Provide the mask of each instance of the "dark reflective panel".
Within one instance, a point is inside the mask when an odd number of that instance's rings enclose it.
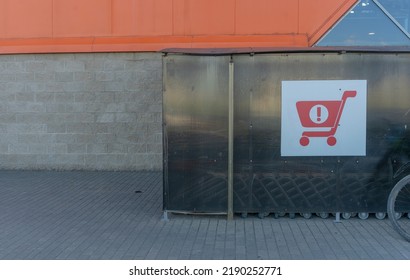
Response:
[[[227,178],[228,126],[228,71],[229,57],[209,57],[175,55],[164,57],[164,95],[163,99],[164,129],[164,209],[172,211],[207,212],[225,212],[227,208]]]
[[[410,161],[410,140],[407,125],[410,121],[410,80],[406,78],[410,71],[410,56],[406,54],[313,54],[257,54],[253,56],[234,56],[235,68],[235,163],[235,197],[234,204],[236,212],[338,212],[385,212],[388,194],[394,183],[394,174],[407,174],[410,170],[406,164]],[[367,80],[367,125],[366,156],[312,156],[282,157],[280,153],[281,145],[287,145],[281,142],[281,81],[314,80],[339,80]]]
[[[317,46],[391,46],[410,45],[410,40],[390,18],[371,0],[362,0],[332,29],[317,43]]]
[[[388,194],[395,183],[410,172],[410,73],[410,53],[285,53],[277,54],[234,55],[234,213],[273,213],[358,212],[385,212]],[[164,61],[164,209],[171,211],[206,212],[225,212],[227,208],[228,110],[228,71],[230,56],[216,56],[168,55]],[[321,156],[281,156],[282,135],[282,81],[331,81],[336,80],[361,80],[367,82],[365,156],[330,156],[325,153]]]

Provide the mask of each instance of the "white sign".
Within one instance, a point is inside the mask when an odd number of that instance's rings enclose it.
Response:
[[[366,156],[366,113],[367,91],[367,80],[331,80],[319,81],[282,81],[282,107],[281,130],[281,156]]]

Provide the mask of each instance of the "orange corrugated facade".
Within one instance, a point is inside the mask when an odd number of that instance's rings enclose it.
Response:
[[[285,1],[271,0],[0,0],[0,53],[41,53],[74,52],[137,51],[156,51],[166,48],[222,48],[259,47],[310,47],[343,16],[357,1],[353,0],[289,0]]]

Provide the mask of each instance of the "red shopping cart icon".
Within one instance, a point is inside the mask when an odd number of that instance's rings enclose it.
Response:
[[[302,126],[306,128],[312,128],[312,130],[304,131],[299,141],[302,146],[306,146],[310,143],[309,137],[327,137],[327,144],[330,146],[334,146],[337,141],[334,135],[335,135],[347,98],[354,98],[358,92],[354,91],[345,91],[342,96],[342,100],[312,101],[298,101],[296,104],[297,109]],[[322,130],[327,128],[331,130]]]

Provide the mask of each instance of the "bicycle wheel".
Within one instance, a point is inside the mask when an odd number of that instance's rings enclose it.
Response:
[[[410,219],[409,215],[410,209],[410,174],[402,179],[395,185],[391,191],[388,199],[387,208],[388,215],[389,219],[392,223],[394,229],[403,237],[410,242]]]

